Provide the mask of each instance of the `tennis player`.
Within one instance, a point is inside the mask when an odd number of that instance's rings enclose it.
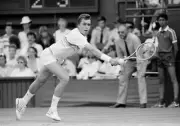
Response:
[[[77,22],[77,28],[76,28],[71,31],[66,35],[61,40],[47,48],[41,53],[41,55],[40,59],[43,65],[41,69],[39,74],[35,80],[30,86],[27,92],[24,96],[23,98],[17,98],[16,101],[16,116],[17,120],[20,120],[26,109],[26,105],[35,94],[41,86],[45,84],[49,77],[55,74],[60,80],[59,84],[56,86],[52,99],[51,105],[47,113],[46,112],[46,116],[54,120],[59,121],[62,119],[59,116],[57,111],[57,107],[58,103],[62,96],[62,94],[65,88],[68,83],[69,79],[68,73],[64,70],[60,64],[60,62],[63,62],[63,60],[72,55],[76,53],[81,49],[85,49],[93,53],[94,55],[102,60],[109,62],[113,65],[117,65],[125,62],[124,61],[123,59],[117,60],[118,59],[113,59],[110,57],[104,54],[94,47],[87,42],[87,38],[86,37],[90,29],[91,23],[91,16],[88,14],[82,14],[78,17]]]

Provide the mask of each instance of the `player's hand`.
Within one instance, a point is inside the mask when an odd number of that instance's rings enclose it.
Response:
[[[125,63],[124,59],[118,59],[120,58],[116,59],[111,59],[110,61],[111,65],[121,65]]]
[[[120,58],[118,59],[117,59],[120,65],[121,65],[125,64],[126,60],[121,58]]]

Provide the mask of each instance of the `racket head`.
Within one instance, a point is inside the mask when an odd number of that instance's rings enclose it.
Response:
[[[156,53],[156,47],[154,43],[150,42],[146,42],[146,43],[141,44],[136,51],[136,56],[138,60],[148,60],[152,58]]]

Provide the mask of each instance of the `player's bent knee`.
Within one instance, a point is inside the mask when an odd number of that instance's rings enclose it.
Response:
[[[66,84],[69,82],[69,76],[64,76],[66,77],[62,77],[61,76],[60,81],[64,81],[62,82]]]
[[[40,76],[36,78],[36,81],[39,81],[37,82],[41,84],[45,83],[47,78],[45,77],[40,77]]]

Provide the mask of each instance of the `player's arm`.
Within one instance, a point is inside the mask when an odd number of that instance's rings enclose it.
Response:
[[[109,56],[103,53],[93,46],[91,44],[87,43],[84,48],[85,49],[89,51],[98,58],[104,61],[109,62],[113,65],[117,65],[125,63],[124,62],[124,60],[122,59],[118,59],[120,60],[113,59]]]

